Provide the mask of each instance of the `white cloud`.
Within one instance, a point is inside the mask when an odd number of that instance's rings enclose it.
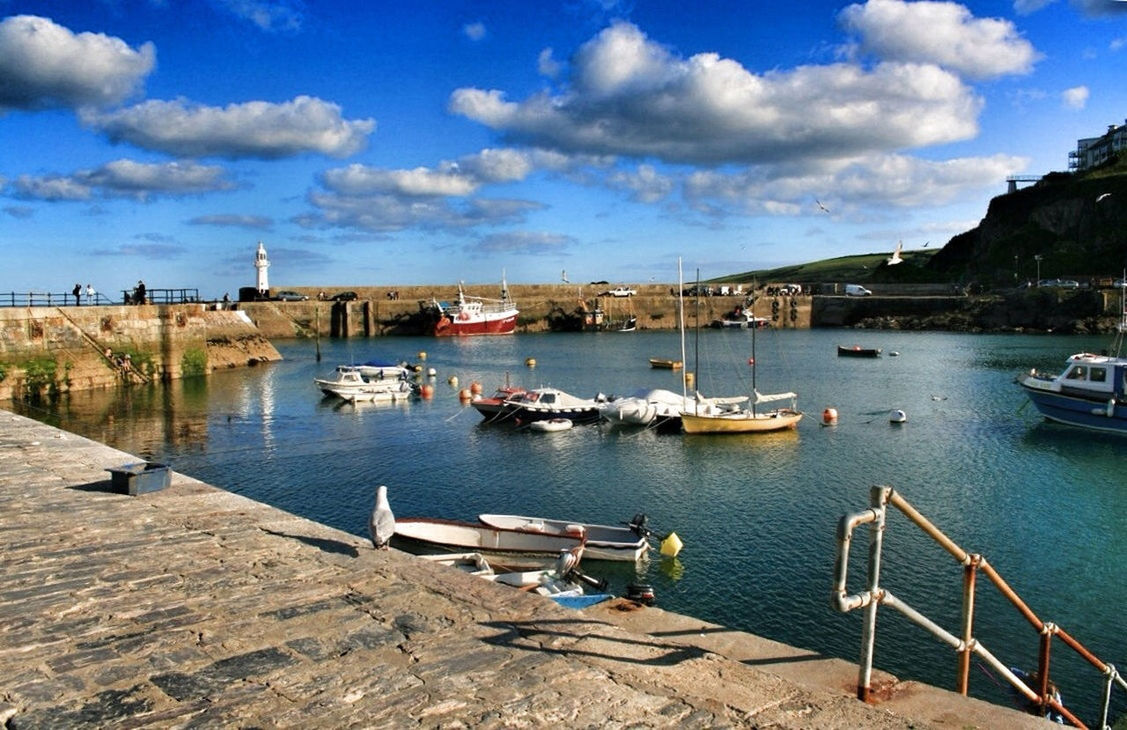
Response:
[[[76,34],[46,18],[21,14],[0,21],[0,112],[9,109],[34,109],[116,104],[134,93],[154,67],[156,54],[153,44],[147,42],[135,50],[118,38],[86,32]]]
[[[1072,0],[1073,5],[1079,8],[1082,13],[1091,16],[1098,16],[1105,15],[1110,16],[1127,14],[1127,3],[1122,0]]]
[[[857,160],[821,166],[801,167],[752,168],[737,174],[703,171],[692,174],[685,181],[685,198],[698,210],[714,212],[718,203],[745,213],[774,215],[785,214],[794,215],[814,205],[811,191],[833,191],[821,201],[836,214],[849,212],[862,207],[919,207],[944,205],[972,192],[977,193],[1000,186],[1005,177],[1020,172],[1028,163],[1026,159],[1000,155],[984,158],[964,158],[935,162],[899,155],[880,155]]]
[[[84,122],[101,130],[115,141],[124,141],[145,149],[161,151],[176,156],[275,159],[311,152],[337,157],[345,157],[362,150],[375,126],[375,121],[371,119],[349,121],[342,119],[340,106],[314,97],[298,96],[291,101],[279,104],[257,101],[229,105],[224,108],[196,105],[182,99],[171,101],[154,100],[113,112],[86,112],[82,116]]]
[[[1064,90],[1061,95],[1062,103],[1066,108],[1077,110],[1081,110],[1086,106],[1090,93],[1088,87],[1084,86],[1078,86]]]
[[[19,198],[55,201],[82,201],[97,198],[132,198],[143,201],[156,196],[173,197],[232,189],[234,185],[223,178],[224,171],[221,167],[200,165],[193,162],[171,162],[160,164],[138,163],[124,158],[91,170],[81,170],[69,175],[20,176],[11,182],[12,193]]]
[[[191,225],[210,225],[224,227],[234,227],[263,230],[272,228],[273,222],[269,217],[238,214],[215,214],[211,215],[198,216],[187,221]]]
[[[310,194],[310,202],[317,211],[294,218],[296,224],[309,228],[343,227],[375,232],[397,231],[409,228],[432,229],[462,229],[476,226],[521,222],[529,212],[543,208],[541,204],[529,201],[497,199],[450,200],[441,198],[410,198],[384,194],[360,195],[315,192]]]
[[[1054,0],[1014,0],[1013,6],[1016,13],[1020,15],[1027,15],[1037,11],[1046,6],[1056,1]]]
[[[299,0],[219,0],[220,5],[236,16],[249,21],[263,31],[296,31],[301,28],[303,21],[303,3]]]
[[[1112,40],[1109,44],[1109,51],[1113,52],[1117,52],[1123,49],[1127,44],[1127,38],[1120,37]]]
[[[485,236],[478,243],[464,247],[467,251],[479,253],[498,253],[524,255],[560,254],[576,243],[576,239],[567,235],[538,232],[517,231],[492,234]]]
[[[1038,55],[1030,42],[1020,37],[1011,21],[994,18],[975,18],[964,5],[952,2],[904,2],[900,0],[869,0],[864,5],[848,5],[839,16],[846,29],[860,35],[860,48],[882,59],[907,63],[933,63],[973,78],[989,78],[1011,74],[1025,74],[1031,72]]]
[[[537,65],[539,74],[551,78],[556,78],[559,74],[561,70],[561,64],[553,58],[553,51],[551,47],[542,49],[540,53],[539,52]]]
[[[673,191],[675,184],[674,178],[658,173],[652,165],[640,165],[635,171],[629,172],[620,170],[611,172],[607,176],[607,184],[612,188],[630,191],[632,199],[645,203],[653,203],[668,197]]]
[[[570,86],[556,96],[541,92],[521,102],[508,101],[502,91],[462,88],[452,92],[449,109],[501,132],[508,141],[568,154],[621,155],[692,164],[757,163],[796,158],[850,157],[864,152],[881,152],[968,139],[977,133],[976,117],[982,103],[954,74],[929,64],[883,63],[868,71],[853,63],[803,67],[757,75],[731,60],[707,52],[684,60],[648,40],[638,28],[622,21],[602,31],[579,50],[570,69]]]
[[[464,35],[470,40],[476,42],[482,40],[486,34],[486,29],[483,23],[479,22],[465,24],[462,30]]]

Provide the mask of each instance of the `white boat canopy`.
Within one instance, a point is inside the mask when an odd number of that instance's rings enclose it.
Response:
[[[753,391],[754,395],[753,403],[757,404],[771,402],[786,400],[797,400],[797,394],[790,392],[775,394],[762,394],[757,391]]]

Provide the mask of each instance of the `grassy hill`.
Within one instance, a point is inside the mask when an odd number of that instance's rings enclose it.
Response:
[[[714,279],[709,283],[735,283],[752,281],[808,284],[820,282],[838,282],[863,283],[875,281],[902,281],[906,282],[937,281],[930,278],[923,278],[926,264],[939,249],[923,249],[915,251],[902,251],[903,263],[890,267],[886,263],[892,252],[859,254],[770,269],[749,271]]]

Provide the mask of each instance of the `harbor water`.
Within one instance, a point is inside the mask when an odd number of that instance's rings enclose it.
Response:
[[[480,382],[487,395],[507,381],[526,388],[549,384],[579,396],[624,395],[648,387],[681,391],[680,372],[650,369],[649,357],[681,359],[681,342],[674,332],[521,335],[489,338],[391,338],[321,342],[318,363],[314,341],[276,342],[285,361],[170,384],[70,395],[51,405],[7,404],[14,410],[136,454],[240,494],[356,534],[365,535],[377,485],[385,484],[396,515],[473,519],[481,512],[510,513],[616,524],[644,512],[655,532],[676,531],[686,547],[675,560],[656,556],[638,567],[585,562],[585,572],[608,579],[617,593],[632,581],[652,584],[661,607],[856,662],[860,650],[861,614],[838,615],[831,606],[836,526],[841,515],[867,508],[871,485],[891,485],[965,550],[984,555],[1041,619],[1059,624],[1104,660],[1127,668],[1127,641],[1122,608],[1127,601],[1127,438],[1044,423],[1012,380],[1023,369],[1058,370],[1069,354],[1106,347],[1105,338],[826,330],[763,331],[756,339],[755,382],[763,393],[796,391],[805,417],[796,431],[761,435],[682,436],[598,425],[549,434],[483,423],[477,412],[459,402],[458,391]],[[957,636],[960,632],[962,567],[895,511],[884,535],[882,586]],[[393,405],[349,404],[322,397],[311,381],[341,364],[377,359],[416,361],[436,370],[434,398]],[[892,610],[880,609],[875,664],[901,677],[954,688],[957,654]],[[752,383],[750,332],[707,330],[689,338],[685,364],[708,396],[748,394]],[[1036,669],[1039,634],[980,576],[976,604],[976,636],[1009,666]],[[1096,723],[1103,679],[1057,641],[1053,651],[1053,678],[1083,720]],[[971,694],[1002,704],[1012,701],[999,676],[977,658],[972,662]],[[854,539],[849,591],[863,590],[868,530]],[[880,359],[837,357],[836,345],[883,348]],[[836,425],[823,425],[821,413],[830,406],[839,413]],[[889,414],[903,409],[908,422],[892,425]],[[1127,703],[1117,690],[1112,707],[1122,713]]]

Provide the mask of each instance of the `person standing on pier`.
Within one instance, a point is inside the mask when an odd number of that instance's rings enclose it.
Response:
[[[75,299],[75,306],[80,306],[80,299],[82,291],[81,283],[76,283],[72,291],[72,293]]]
[[[86,287],[86,295],[89,305],[95,304],[96,291],[89,282]]]

